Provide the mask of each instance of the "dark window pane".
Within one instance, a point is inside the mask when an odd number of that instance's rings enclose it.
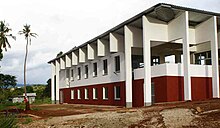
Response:
[[[117,56],[115,58],[115,70],[116,72],[120,72],[120,58],[121,57]]]
[[[108,69],[107,65],[108,67],[107,60],[106,58],[104,61],[103,59],[103,75],[109,74],[108,73]]]
[[[93,75],[94,77],[97,76],[97,63],[93,63]]]

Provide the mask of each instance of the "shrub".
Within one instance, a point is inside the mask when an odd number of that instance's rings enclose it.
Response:
[[[16,126],[17,123],[15,115],[10,115],[6,116],[4,115],[0,115],[0,128],[17,128],[17,124]]]

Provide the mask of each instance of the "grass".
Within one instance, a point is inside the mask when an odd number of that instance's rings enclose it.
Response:
[[[17,124],[17,121],[15,115],[10,115],[6,116],[4,115],[0,115],[0,128],[15,128],[19,127],[15,124]]]
[[[8,102],[4,102],[6,103],[1,103],[0,106],[0,111],[5,110],[7,110],[9,107],[14,106],[19,109],[24,109],[25,107],[24,103],[16,103]]]
[[[28,124],[32,122],[33,121],[32,118],[28,117],[26,117],[24,122],[21,123],[24,124]]]
[[[40,104],[51,104],[51,99],[49,98],[46,98],[42,99],[36,99],[33,104],[39,105]]]

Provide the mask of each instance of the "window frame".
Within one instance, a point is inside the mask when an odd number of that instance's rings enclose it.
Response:
[[[117,100],[121,100],[121,87],[119,86],[114,86],[114,99]],[[119,88],[119,98],[117,94],[117,91],[118,93],[117,88]]]
[[[98,89],[97,88],[93,88],[93,100],[97,100],[98,98]]]
[[[88,100],[89,98],[89,89],[87,88],[84,89],[85,100]]]
[[[116,73],[120,73],[121,68],[120,65],[121,67],[120,59],[120,55],[118,55],[114,57],[115,61],[115,71]]]
[[[75,99],[74,94],[75,93],[73,88],[71,91],[71,100]]]
[[[78,67],[77,70],[78,75],[77,73],[77,79],[80,80],[81,80],[81,67]]]
[[[104,87],[102,88],[103,90],[103,100],[108,100],[109,96],[108,95],[109,91],[108,93],[108,87]],[[107,90],[107,94],[106,92]]]
[[[108,59],[104,59],[103,62],[103,76],[106,75],[108,75]]]
[[[81,90],[79,89],[77,89],[77,99],[81,99]]]
[[[89,69],[87,64],[86,66],[85,64],[84,69],[85,67],[84,72],[85,70],[84,75],[84,79],[88,79],[89,73]]]
[[[97,62],[94,62],[93,65],[93,77],[97,77],[98,75],[98,66]]]
[[[69,72],[71,72],[70,77],[71,81],[74,81],[74,69],[70,69],[72,70]]]

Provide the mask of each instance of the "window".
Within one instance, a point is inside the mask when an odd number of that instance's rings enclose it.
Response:
[[[71,69],[71,80],[74,81],[74,69]]]
[[[120,100],[120,86],[115,86],[114,88],[114,92],[115,100]]]
[[[81,99],[81,92],[79,88],[77,91],[77,99]]]
[[[97,75],[97,63],[93,63],[93,77],[96,77]]]
[[[81,78],[81,69],[82,68],[78,67],[78,80],[82,79]]]
[[[104,60],[103,61],[103,75],[107,75],[108,73],[108,66],[107,59],[106,59]]]
[[[207,51],[209,52],[204,52],[195,54],[195,55],[196,62],[194,63],[201,65],[211,65],[212,64],[211,61],[211,51]]]
[[[93,88],[93,99],[98,99],[98,93],[97,88]]]
[[[85,74],[84,78],[87,79],[88,77],[88,65],[86,65],[85,68]]]
[[[108,87],[103,87],[103,99],[107,100],[108,98]]]
[[[89,95],[87,87],[85,90],[85,99],[89,99]]]
[[[70,75],[70,69],[66,69],[66,78],[69,79]]]
[[[165,63],[175,63],[175,55],[168,55],[170,56],[166,56],[165,59]]]
[[[151,66],[159,65],[160,64],[160,60],[159,56],[152,56]]]
[[[120,72],[120,56],[116,56],[115,59],[115,72]]]
[[[74,99],[74,90],[71,90],[71,99]]]

